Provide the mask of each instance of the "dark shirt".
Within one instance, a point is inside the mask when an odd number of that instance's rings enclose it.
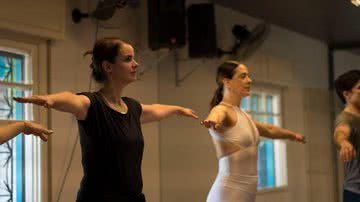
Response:
[[[77,201],[81,201],[122,202],[134,202],[141,195],[143,186],[141,170],[144,142],[140,124],[140,117],[142,110],[140,103],[131,98],[125,97],[122,98],[128,108],[128,112],[123,114],[114,110],[107,105],[102,95],[98,92],[91,92],[79,93],[88,97],[91,103],[85,120],[78,120],[80,135],[80,140],[82,156],[82,162],[84,175],[82,179],[79,192],[78,191]]]

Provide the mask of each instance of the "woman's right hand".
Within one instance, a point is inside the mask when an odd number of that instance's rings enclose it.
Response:
[[[220,127],[222,125],[212,120],[207,119],[200,122],[202,123],[199,123],[207,128],[213,128],[214,130],[218,130]]]
[[[201,121],[201,123],[199,123],[207,128],[211,128],[215,130],[219,130],[219,129],[223,128],[223,124],[226,117],[226,108],[225,106],[217,105],[210,111],[210,113],[205,120]]]
[[[51,130],[49,130],[41,125],[33,122],[28,121],[24,121],[24,126],[23,133],[28,135],[30,134],[34,134],[32,135],[40,137],[43,141],[47,141],[48,140],[48,136],[52,134],[54,132]]]
[[[30,103],[45,107],[46,108],[51,108],[53,106],[53,102],[45,96],[33,95],[34,96],[24,97],[14,97],[13,99],[18,102],[23,103]]]

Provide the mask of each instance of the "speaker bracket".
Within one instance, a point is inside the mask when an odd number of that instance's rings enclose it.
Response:
[[[195,67],[184,75],[185,76],[180,77],[179,70],[180,72],[179,64],[181,60],[179,58],[178,49],[172,49],[171,51],[173,54],[174,61],[175,73],[175,86],[178,87],[180,86],[182,82],[183,82],[190,76],[198,69],[200,65],[195,66]]]

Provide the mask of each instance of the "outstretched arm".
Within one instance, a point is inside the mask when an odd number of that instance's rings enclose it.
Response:
[[[30,103],[34,104],[48,108],[52,108],[63,112],[67,112],[72,114],[76,116],[77,119],[82,120],[86,118],[87,112],[90,105],[90,101],[89,98],[83,95],[77,95],[70,92],[63,92],[54,94],[46,95],[35,95],[27,97],[14,97],[14,100],[21,103]]]
[[[335,143],[339,146],[340,150],[340,156],[341,160],[345,161],[345,162],[349,161],[356,156],[356,152],[353,146],[349,141],[349,138],[351,130],[349,126],[346,124],[339,124],[335,129],[334,135]]]
[[[185,116],[193,118],[198,119],[198,117],[193,110],[179,106],[169,105],[155,104],[149,105],[141,104],[142,108],[141,121],[141,123],[147,123],[160,120],[168,117],[175,114],[183,116]]]
[[[32,134],[36,136],[39,136],[43,141],[47,141],[48,139],[48,135],[52,134],[52,131],[47,129],[44,127],[36,123],[27,121],[23,121],[21,122],[13,123],[4,127],[0,127],[0,144],[2,144],[8,141],[16,136],[21,133],[28,134]]]
[[[215,106],[210,112],[207,118],[201,122],[201,125],[205,126],[207,128],[213,128],[214,130],[218,130],[222,128],[224,128],[225,123],[226,113],[222,106]]]
[[[298,133],[289,130],[274,126],[275,125],[260,123],[255,121],[255,124],[259,131],[260,135],[267,138],[276,139],[288,139],[294,141],[300,142],[302,143],[306,143],[306,140],[304,136]]]

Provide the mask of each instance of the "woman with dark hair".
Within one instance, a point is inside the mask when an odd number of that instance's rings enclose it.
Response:
[[[84,174],[77,197],[78,202],[96,201],[101,202],[145,202],[145,197],[142,193],[143,184],[141,170],[141,164],[143,155],[144,141],[141,129],[141,124],[160,120],[169,116],[176,114],[193,118],[198,118],[191,109],[177,106],[155,104],[151,105],[142,104],[131,98],[122,96],[124,88],[129,84],[137,80],[137,72],[138,64],[134,58],[134,50],[131,45],[117,38],[105,38],[97,41],[91,51],[92,57],[91,67],[93,78],[98,82],[102,83],[103,87],[98,92],[86,92],[78,94],[67,92],[41,96],[33,96],[25,98],[16,98],[17,102],[32,103],[72,114],[77,118],[80,132],[80,139],[82,155],[82,162]]]
[[[344,163],[345,176],[343,188],[343,202],[347,202],[360,201],[360,160],[359,156],[360,148],[360,70],[351,70],[344,73],[335,80],[335,88],[338,96],[345,106],[341,113],[337,116],[334,134],[335,142],[339,149],[340,158]]]
[[[22,133],[27,135],[32,134],[39,137],[44,141],[46,142],[48,140],[48,136],[52,134],[53,133],[52,131],[47,129],[41,125],[33,122],[27,121],[20,121],[22,122],[18,122],[10,124],[6,126],[0,127],[0,144],[2,144],[17,136],[18,134]]]
[[[250,89],[252,82],[246,66],[235,61],[227,61],[218,67],[216,79],[218,87],[211,102],[211,110],[209,116],[201,123],[207,128],[209,128],[209,132],[212,138],[219,162],[218,175],[207,197],[207,202],[254,202],[257,188],[257,148],[259,141],[259,135],[265,137],[275,139],[288,139],[300,142],[305,143],[305,137],[300,134],[268,124],[259,123],[251,119],[251,117],[239,107],[242,98],[250,95]]]

